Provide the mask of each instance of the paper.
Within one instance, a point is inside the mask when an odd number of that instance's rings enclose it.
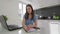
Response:
[[[33,32],[37,30],[33,28],[32,28],[29,30],[27,31],[29,32]]]

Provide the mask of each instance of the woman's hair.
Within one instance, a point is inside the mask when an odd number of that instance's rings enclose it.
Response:
[[[32,18],[31,19],[35,18],[34,17],[34,12],[32,6],[29,4],[27,4],[26,7],[25,19],[28,19],[29,17],[28,18],[29,14],[27,10],[28,5],[30,8],[31,6],[32,12],[31,11]]]

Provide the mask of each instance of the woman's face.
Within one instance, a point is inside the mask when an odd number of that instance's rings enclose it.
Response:
[[[29,5],[27,8],[27,11],[30,15],[32,13],[32,9]]]

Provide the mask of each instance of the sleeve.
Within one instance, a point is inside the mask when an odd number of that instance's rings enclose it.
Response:
[[[38,19],[38,16],[34,16],[34,21]]]

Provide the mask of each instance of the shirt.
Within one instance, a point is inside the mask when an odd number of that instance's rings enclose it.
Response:
[[[35,15],[33,19],[29,19],[25,20],[25,25],[28,26],[30,24],[34,25],[32,24],[35,23],[35,19],[36,20],[39,18]],[[24,16],[24,18],[25,18],[25,17]]]

